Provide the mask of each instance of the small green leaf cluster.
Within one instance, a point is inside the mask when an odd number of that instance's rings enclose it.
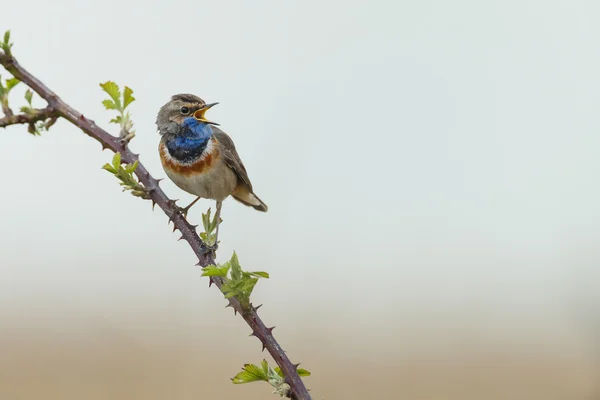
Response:
[[[12,56],[11,51],[13,45],[10,41],[10,30],[7,30],[4,35],[3,40],[0,44],[0,47],[7,56]]]
[[[221,289],[226,299],[228,299],[235,296],[243,310],[250,310],[250,296],[259,278],[269,278],[269,274],[261,271],[253,272],[243,271],[240,264],[236,253],[234,252],[230,260],[223,264],[218,266],[210,265],[204,268],[201,276],[216,277],[221,277],[224,281]]]
[[[20,81],[16,78],[12,78],[6,79],[4,84],[2,84],[1,78],[0,81],[0,96],[3,97],[8,96],[8,95],[12,88],[14,88]]]
[[[121,181],[120,185],[124,187],[122,191],[131,190],[132,195],[146,199],[150,198],[149,194],[145,187],[137,181],[133,175],[138,165],[137,159],[133,164],[128,164],[124,167],[122,166],[121,159],[121,154],[117,152],[113,157],[112,164],[106,163],[102,168],[108,171],[117,177]]]
[[[45,130],[48,131],[50,127],[55,121],[51,119],[44,121],[38,121],[34,124],[29,124],[28,130],[31,134],[36,135],[41,135],[41,131]],[[26,101],[28,105],[20,107],[20,111],[28,115],[33,116],[38,112],[32,105],[33,93],[31,89],[27,89],[24,96]]]
[[[260,365],[250,364],[245,364],[241,372],[231,379],[233,384],[240,384],[258,381],[265,381],[272,385],[275,389],[273,393],[278,394],[282,397],[287,397],[290,387],[285,382],[285,377],[280,368],[278,367],[272,368],[264,358]],[[298,367],[297,372],[299,376],[303,377],[312,375],[309,371]]]
[[[216,235],[217,217],[215,213],[215,217],[211,219],[211,209],[209,208],[206,214],[202,213],[202,219],[204,230],[205,231],[200,233],[200,236],[203,242],[212,247],[215,243]],[[219,218],[219,222],[220,224],[223,220]]]
[[[133,129],[133,122],[130,114],[126,109],[135,99],[132,94],[134,91],[125,85],[122,96],[119,86],[114,81],[109,81],[100,84],[100,87],[109,95],[110,99],[105,99],[102,103],[107,110],[116,110],[121,114],[110,120],[110,122],[121,125],[120,138],[126,142],[128,142],[135,136],[135,132]]]

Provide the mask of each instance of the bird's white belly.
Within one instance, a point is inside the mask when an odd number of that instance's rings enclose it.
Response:
[[[197,173],[186,175],[173,172],[167,169],[164,170],[171,180],[179,187],[187,192],[203,198],[212,199],[219,201],[223,200],[231,194],[235,189],[237,185],[237,177],[231,169],[224,163],[222,159],[218,159],[211,168],[201,173]]]

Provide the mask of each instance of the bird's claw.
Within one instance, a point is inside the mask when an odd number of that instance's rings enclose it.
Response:
[[[169,200],[169,203],[174,210],[173,215],[172,213],[171,220],[175,214],[176,213],[180,213],[187,221],[187,214],[189,210],[200,198],[201,197],[197,197],[194,201],[191,202],[188,206],[183,208],[178,206],[176,203],[177,200]]]
[[[170,205],[173,209],[173,213],[171,215],[170,220],[172,220],[174,216],[178,213],[182,215],[184,219],[187,219],[187,214],[191,206],[185,207],[181,207],[176,204],[176,201],[175,201],[170,200]]]
[[[175,206],[176,213],[177,212],[178,212],[185,218],[183,219],[187,219],[187,215],[189,210],[189,207],[181,208],[183,207]]]

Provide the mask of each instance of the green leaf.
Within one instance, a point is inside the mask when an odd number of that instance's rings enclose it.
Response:
[[[119,152],[116,152],[114,156],[112,162],[112,164],[115,170],[118,170],[121,164],[121,156]]]
[[[2,43],[0,43],[0,48],[4,51],[6,55],[11,56],[11,53],[12,43],[10,43],[10,30],[7,30],[4,35],[4,39]]]
[[[219,267],[212,265],[210,265],[204,268],[201,276],[217,277],[221,277],[225,278],[226,277],[230,267],[229,263],[227,263],[220,267]]]
[[[136,99],[132,96],[133,90],[126,86],[124,87],[123,100],[124,98],[123,109],[124,109]]]
[[[231,279],[234,281],[239,281],[242,277],[242,272],[236,252],[234,251],[230,261],[231,265]]]
[[[0,47],[4,50],[7,55],[10,55],[10,50],[12,46],[12,45],[10,42],[10,30],[7,30],[4,35],[3,40],[3,41],[0,45]]]
[[[239,260],[235,251],[234,251],[232,255],[231,261],[232,263],[233,264],[237,266],[237,268],[240,268]]]
[[[256,271],[254,272],[248,272],[249,275],[258,277],[263,278],[269,278],[269,274],[266,272],[260,271]]]
[[[202,216],[202,220],[204,229],[207,234],[212,232],[211,227],[210,220],[211,210],[210,207],[205,215],[203,212]]]
[[[121,124],[122,120],[122,117],[120,116],[118,116],[114,118],[109,121],[109,123],[112,123]]]
[[[258,281],[258,278],[252,278],[248,277],[244,279],[243,280],[244,284],[242,290],[243,294],[248,297],[250,296],[254,288],[254,287]]]
[[[296,370],[299,376],[303,377],[310,376],[311,374],[311,372],[305,369],[300,368],[296,368],[298,369]],[[281,367],[275,367],[274,369],[277,373],[277,374],[283,378],[285,377],[283,373],[280,368]]]
[[[113,167],[113,166],[107,163],[102,166],[102,169],[104,169],[114,174],[118,173],[117,172]]]
[[[27,89],[25,93],[25,98],[29,105],[33,104],[32,103],[33,92],[29,89]]]
[[[112,164],[105,164],[102,168],[114,174],[121,182],[119,183],[122,188],[123,186],[123,192],[130,190],[132,195],[146,199],[149,199],[149,191],[139,182],[137,180],[133,174],[139,164],[137,160],[133,163],[124,165],[123,167],[121,155],[117,152],[113,157]]]
[[[267,377],[268,379],[268,375],[269,369],[268,362],[264,358],[261,362],[261,367],[263,371],[263,372]]]
[[[122,110],[121,105],[120,96],[120,91],[118,86],[115,82],[111,81],[106,81],[108,82],[102,83],[101,82],[100,86],[112,99],[113,100],[117,110]],[[103,101],[104,106],[106,107],[106,105]]]
[[[245,364],[243,370],[235,376],[231,381],[235,384],[240,384],[253,382],[258,381],[268,381],[268,365],[264,359],[260,366],[252,364]]]
[[[279,394],[283,397],[289,393],[289,386],[285,382],[284,376],[279,367],[271,368],[264,358],[260,364],[261,365],[245,364],[241,372],[231,379],[234,384],[240,384],[258,381],[266,381],[275,388],[275,393]],[[310,372],[303,369],[297,369],[299,376],[310,376]]]
[[[145,197],[147,195],[146,191],[140,190],[132,190],[131,194],[137,197]]]
[[[233,297],[240,294],[240,288],[236,286],[241,282],[238,282],[237,284],[229,280],[222,285],[221,289],[226,299]]]
[[[109,99],[106,99],[102,101],[102,103],[108,111],[109,110],[114,109],[114,110],[118,110],[117,106],[113,101]]]
[[[7,92],[11,90],[13,88],[19,83],[20,83],[20,80],[16,78],[13,78],[6,80],[6,90]]]
[[[137,160],[132,164],[128,164],[126,170],[126,172],[130,173],[130,174],[134,172],[137,168],[139,164],[139,160]]]
[[[235,290],[231,285],[231,281],[227,281],[229,282],[225,282],[222,286],[221,289],[224,293],[227,292],[235,291]]]

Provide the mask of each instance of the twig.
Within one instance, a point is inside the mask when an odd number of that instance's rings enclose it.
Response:
[[[10,125],[19,124],[24,124],[33,125],[39,121],[44,121],[48,119],[54,119],[60,116],[59,114],[49,107],[42,109],[34,109],[27,113],[17,114],[18,115],[10,114],[11,115],[5,113],[6,116],[4,118],[0,118],[0,128],[6,127]]]
[[[14,115],[13,111],[12,110],[8,105],[8,104],[4,102],[0,102],[2,107],[2,110],[4,114],[6,117],[10,117]]]
[[[10,54],[0,52],[0,63],[15,77],[27,85],[48,103],[48,107],[35,114],[36,119],[63,117],[79,128],[85,133],[101,143],[103,149],[108,149],[114,152],[119,152],[123,163],[132,163],[139,160],[139,155],[131,152],[123,141],[107,132],[63,101],[44,84],[20,65],[14,57]],[[297,366],[291,362],[272,334],[273,328],[267,328],[257,313],[258,307],[252,306],[250,310],[244,311],[238,301],[234,298],[229,298],[229,304],[236,312],[240,314],[252,330],[252,335],[256,336],[271,355],[284,374],[285,378],[291,389],[288,397],[299,400],[310,400],[311,396],[297,372]],[[216,264],[210,250],[202,241],[196,232],[196,226],[190,224],[179,212],[175,206],[175,202],[169,199],[159,186],[159,180],[152,177],[143,164],[138,161],[138,166],[134,173],[149,192],[152,202],[161,208],[174,224],[174,230],[181,231],[181,238],[187,241],[199,260],[198,265],[202,267]],[[31,123],[33,116],[26,120],[23,115],[2,118],[3,127],[16,124]],[[212,277],[209,286],[214,283],[220,290],[224,282],[221,278]]]

